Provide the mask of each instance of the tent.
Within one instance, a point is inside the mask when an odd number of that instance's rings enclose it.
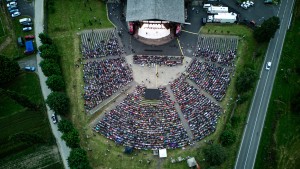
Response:
[[[26,41],[25,44],[26,50],[23,52],[26,54],[30,54],[34,52],[33,42],[31,41]]]
[[[167,157],[167,150],[165,149],[160,149],[159,152],[159,156],[160,158],[164,158]]]
[[[198,165],[197,164],[197,163],[194,157],[190,158],[187,160],[187,163],[190,168]]]
[[[131,154],[133,151],[133,147],[125,147],[124,153],[129,154]]]

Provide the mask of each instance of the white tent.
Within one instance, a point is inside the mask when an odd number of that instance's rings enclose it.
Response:
[[[190,158],[187,160],[187,163],[189,167],[193,167],[197,165],[196,161],[194,157]]]
[[[162,158],[166,158],[167,156],[167,150],[165,149],[160,149],[159,152],[159,157]]]

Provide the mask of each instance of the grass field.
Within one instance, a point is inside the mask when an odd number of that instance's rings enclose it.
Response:
[[[17,160],[20,158],[25,158],[31,155],[31,153],[38,151],[43,147],[52,147],[55,143],[49,124],[45,111],[32,111],[27,108],[20,105],[9,97],[5,95],[0,95],[0,126],[1,130],[0,139],[0,155],[1,159],[0,163],[6,166],[12,161]],[[29,97],[33,101],[37,103],[43,103],[43,98],[41,92],[37,75],[34,73],[20,73],[13,82],[5,86],[2,86],[3,88],[23,94]],[[11,141],[9,141],[9,137],[20,132],[27,132],[36,134],[44,138],[47,144],[42,146],[38,145],[34,146],[28,146],[22,143],[14,143]],[[53,154],[48,157],[52,159],[52,158],[57,160],[51,162],[56,166],[62,166],[57,152]],[[50,163],[44,160],[38,160],[41,166],[44,166]],[[22,155],[17,155],[20,153]]]
[[[295,99],[297,99],[299,104],[299,98],[295,98],[295,94],[300,92],[300,79],[299,68],[300,60],[299,55],[300,51],[299,47],[300,43],[299,35],[300,33],[299,26],[300,28],[300,1],[296,0],[293,20],[291,28],[287,33],[280,61],[268,110],[264,128],[256,160],[255,168],[258,169],[262,168],[269,169],[273,168],[284,169],[286,168],[291,169],[297,169],[300,165],[300,123],[299,125],[300,117],[299,112],[292,112],[292,107],[291,102]]]
[[[84,113],[83,103],[83,99],[81,98],[83,81],[82,80],[82,66],[76,69],[75,64],[80,63],[80,41],[78,33],[84,29],[97,29],[113,27],[106,18],[106,9],[102,1],[89,0],[85,7],[83,2],[76,2],[64,1],[60,3],[55,3],[53,12],[48,12],[48,33],[54,40],[57,45],[62,57],[61,62],[65,80],[67,84],[67,92],[71,100],[71,113],[70,117],[80,132],[81,138],[81,145],[85,150],[90,149],[93,151],[88,151],[90,162],[93,168],[125,168],[129,166],[134,169],[143,168],[159,168],[181,169],[188,168],[186,162],[171,164],[170,158],[160,161],[152,155],[152,151],[134,151],[139,155],[123,155],[124,146],[116,147],[114,143],[99,135],[94,135],[89,124],[91,117]],[[220,26],[208,24],[201,29],[201,33],[237,35],[241,38],[239,45],[236,71],[238,72],[243,69],[244,65],[248,64],[252,64],[257,72],[259,73],[267,44],[257,45],[252,37],[252,31],[246,27],[241,25]],[[229,156],[228,160],[220,167],[225,169],[233,167],[244,125],[250,103],[254,90],[247,92],[248,97],[246,101],[236,107],[234,116],[238,118],[238,123],[234,128],[238,138],[238,141],[227,149]],[[231,97],[236,98],[237,94],[234,87],[235,78],[233,78],[229,87],[228,92],[222,104],[225,107],[229,103],[226,114],[219,119],[217,131],[205,140],[213,139],[217,143],[219,135],[222,131],[229,118],[234,103],[230,99]],[[203,139],[199,144],[200,150],[190,147],[184,150],[178,149],[168,151],[168,157],[176,158],[180,156],[184,157],[188,156],[195,156],[202,168],[206,168],[207,164],[203,161],[203,157],[201,151],[206,144]],[[101,18],[101,25],[94,21],[94,16]],[[146,164],[146,159],[152,159],[151,164]],[[93,25],[89,25],[89,20],[92,20]],[[110,149],[109,153],[105,150]],[[138,160],[142,160],[141,164]]]

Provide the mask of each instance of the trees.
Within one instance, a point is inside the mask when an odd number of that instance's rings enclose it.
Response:
[[[248,67],[246,67],[237,77],[235,85],[235,87],[238,93],[242,93],[247,91],[251,88],[252,88],[255,83],[256,79],[257,79],[258,75],[252,68]]]
[[[46,81],[47,86],[53,91],[60,91],[64,90],[65,86],[64,80],[62,76],[58,75],[54,75],[56,74],[49,76],[47,80]]]
[[[265,20],[261,26],[262,27],[257,27],[254,31],[254,38],[255,38],[257,42],[266,42],[270,40],[274,36],[276,32],[279,27],[280,21],[278,17],[274,16],[270,18],[266,20]]]
[[[58,126],[58,130],[63,133],[72,132],[70,131],[74,130],[74,128],[73,124],[68,120],[64,119],[60,121],[59,120]]]
[[[79,136],[79,134],[77,130],[74,129],[69,132],[63,133],[63,136],[62,134],[61,138],[66,141],[66,145],[71,148],[78,148],[79,146],[80,141]]]
[[[50,76],[55,74],[56,75],[60,75],[61,73],[61,71],[59,66],[54,60],[48,59],[46,59],[42,61],[41,60],[40,65],[42,70],[45,76]]]
[[[38,35],[43,45],[44,44],[52,44],[53,43],[51,38],[46,34],[45,33],[41,33]]]
[[[55,92],[53,92],[47,97],[46,102],[49,106],[54,112],[59,114],[62,115],[66,115],[68,113],[69,109],[69,100],[65,93]]]
[[[40,49],[42,49],[41,52],[41,57],[45,59],[52,59],[56,61],[60,58],[59,57],[57,49],[53,44],[51,45],[46,44],[46,48],[45,46]]]
[[[208,147],[209,148],[204,149],[204,154],[205,158],[209,163],[211,166],[220,165],[226,160],[227,156],[227,154],[224,147],[223,147],[219,144],[214,144]]]
[[[220,140],[223,146],[228,146],[233,144],[236,140],[236,136],[234,132],[232,131],[234,130],[229,129],[225,129],[222,133],[220,137]]]
[[[68,160],[69,167],[72,169],[91,169],[91,165],[90,167],[87,157],[87,155],[86,151],[80,148],[74,148],[76,149],[72,149],[69,156],[67,160]]]
[[[0,85],[8,82],[15,78],[20,69],[20,68],[17,62],[6,57],[0,55]]]

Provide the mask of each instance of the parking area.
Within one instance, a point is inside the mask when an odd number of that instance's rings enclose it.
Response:
[[[34,18],[34,1],[30,2],[28,2],[25,0],[19,0],[17,1],[18,3],[18,7],[21,13],[21,15],[27,16],[31,16],[29,17]]]

